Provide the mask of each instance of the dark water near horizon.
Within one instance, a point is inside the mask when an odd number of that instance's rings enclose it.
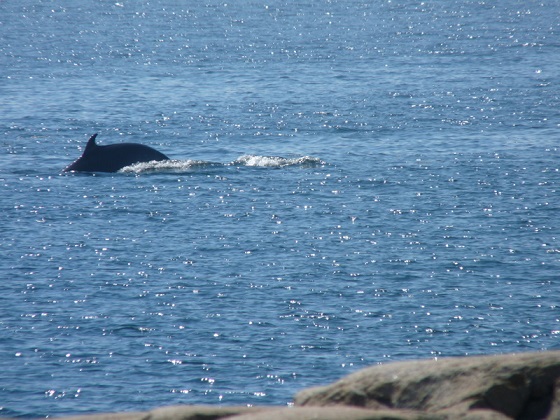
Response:
[[[38,417],[144,409],[173,404],[289,404],[294,393],[306,387],[326,384],[368,365],[411,359],[560,349],[560,148],[560,3],[555,1],[331,1],[285,2],[73,1],[0,1],[0,273],[5,291],[0,297],[0,417]],[[99,132],[98,143],[138,142],[149,145],[175,159],[164,164],[135,166],[115,174],[65,174],[61,170],[79,156],[92,133]]]

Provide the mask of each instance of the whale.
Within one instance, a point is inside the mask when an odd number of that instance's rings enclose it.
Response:
[[[143,162],[170,160],[166,155],[148,146],[135,143],[124,143],[105,145],[100,145],[96,144],[96,139],[98,132],[90,137],[87,143],[83,153],[78,159],[64,169],[63,172],[116,172],[127,166]]]

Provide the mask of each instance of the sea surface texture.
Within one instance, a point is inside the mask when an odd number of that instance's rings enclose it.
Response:
[[[0,417],[37,417],[147,409],[169,404],[290,405],[293,393],[304,388],[328,383],[368,365],[411,359],[560,349],[560,2],[555,0],[379,0],[240,1],[24,0],[0,2],[0,359]],[[144,143],[168,155],[172,161],[134,165],[116,173],[66,173],[62,170],[81,155],[88,138],[98,132],[98,144]]]

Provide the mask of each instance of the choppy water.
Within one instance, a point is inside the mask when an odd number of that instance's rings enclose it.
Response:
[[[5,291],[0,298],[0,415],[14,417],[147,409],[164,404],[288,404],[296,390],[327,383],[363,367],[392,360],[560,349],[559,131],[560,125],[560,3],[553,1],[312,1],[306,2],[44,1],[0,2],[0,203],[0,273]],[[154,165],[138,165],[116,174],[62,174],[61,170],[80,155],[88,137],[99,131],[98,143],[139,142],[155,147],[174,160]]]

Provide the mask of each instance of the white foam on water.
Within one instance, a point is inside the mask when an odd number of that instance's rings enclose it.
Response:
[[[237,159],[231,164],[238,165],[256,167],[279,167],[303,165],[320,165],[325,163],[318,158],[307,156],[293,158],[289,158],[270,156],[248,155],[243,155]]]
[[[289,158],[270,156],[248,155],[244,155],[229,164],[225,164],[200,160],[172,160],[158,161],[142,162],[127,166],[118,171],[122,173],[170,172],[185,172],[205,168],[212,166],[238,166],[259,167],[278,168],[290,166],[306,166],[323,165],[326,163],[318,158],[308,156]]]
[[[217,164],[212,162],[197,160],[179,160],[171,159],[173,160],[158,161],[142,162],[127,166],[119,170],[119,172],[126,173],[162,172],[184,172]]]

